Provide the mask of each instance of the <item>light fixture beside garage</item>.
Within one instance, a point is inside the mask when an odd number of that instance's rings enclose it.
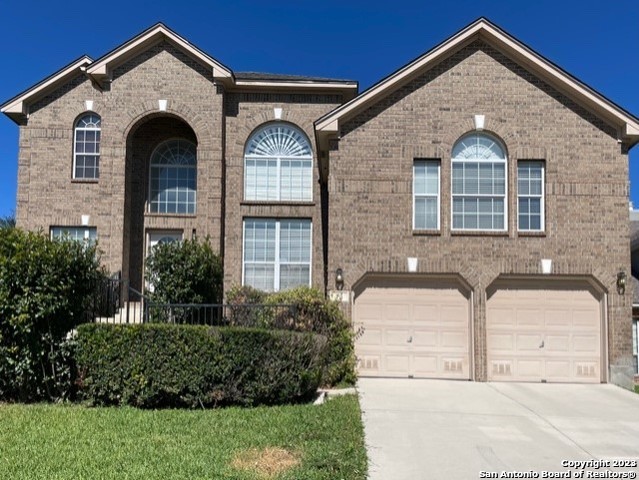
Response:
[[[337,268],[335,272],[335,283],[337,290],[343,290],[344,284],[343,270],[341,268]]]
[[[622,270],[618,272],[616,284],[619,295],[623,295],[625,294],[626,282],[627,280],[625,271]]]

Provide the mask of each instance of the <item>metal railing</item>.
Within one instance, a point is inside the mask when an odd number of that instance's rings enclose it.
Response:
[[[127,280],[122,279],[120,273],[100,282],[87,311],[87,321],[99,323],[128,324],[151,323],[164,323],[221,326],[233,326],[282,329],[298,331],[321,331],[323,323],[314,315],[307,312],[299,312],[296,305],[282,304],[177,304],[156,302],[130,286]]]

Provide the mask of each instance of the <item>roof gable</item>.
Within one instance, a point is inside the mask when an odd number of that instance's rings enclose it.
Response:
[[[508,34],[485,18],[480,18],[459,32],[363,92],[355,98],[315,121],[319,151],[327,151],[329,138],[339,135],[341,124],[378,102],[417,76],[422,74],[471,43],[480,39],[498,50],[557,89],[577,103],[608,123],[616,127],[621,138],[631,146],[639,141],[639,119],[629,113]]]
[[[151,47],[162,41],[167,41],[177,47],[187,55],[211,70],[212,76],[224,83],[233,83],[233,73],[230,69],[187,41],[162,23],[158,23],[115,49],[96,60],[87,68],[87,73],[99,83],[107,82],[113,69]]]

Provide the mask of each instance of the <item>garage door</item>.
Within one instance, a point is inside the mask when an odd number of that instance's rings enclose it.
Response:
[[[504,381],[531,381],[596,383],[601,381],[601,306],[600,295],[586,284],[544,283],[537,282],[498,286],[488,295],[486,332],[487,344],[488,379]]]
[[[356,353],[358,360],[358,371],[361,376],[412,377],[433,378],[469,378],[469,298],[455,282],[447,280],[431,281],[384,278],[377,278],[368,281],[356,291],[353,316],[356,333]]]

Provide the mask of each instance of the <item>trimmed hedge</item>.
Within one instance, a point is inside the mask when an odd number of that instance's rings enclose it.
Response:
[[[254,315],[240,315],[244,321],[249,317],[258,325],[265,328],[287,328],[298,331],[318,333],[327,337],[327,347],[326,364],[322,384],[328,386],[343,384],[354,385],[356,381],[354,345],[354,335],[352,325],[340,308],[337,302],[327,299],[320,290],[304,286],[280,292],[272,293],[263,292],[248,286],[231,288],[226,298],[230,305],[237,305],[238,310]],[[247,304],[291,305],[296,314],[294,319],[290,318],[290,311],[251,310],[242,306]]]
[[[321,381],[326,340],[323,336],[306,333],[248,328],[153,324],[123,325],[85,324],[78,328],[76,356],[80,397],[94,404],[130,405],[147,408],[159,407],[239,405],[278,404],[289,403],[309,398],[315,392]]]

